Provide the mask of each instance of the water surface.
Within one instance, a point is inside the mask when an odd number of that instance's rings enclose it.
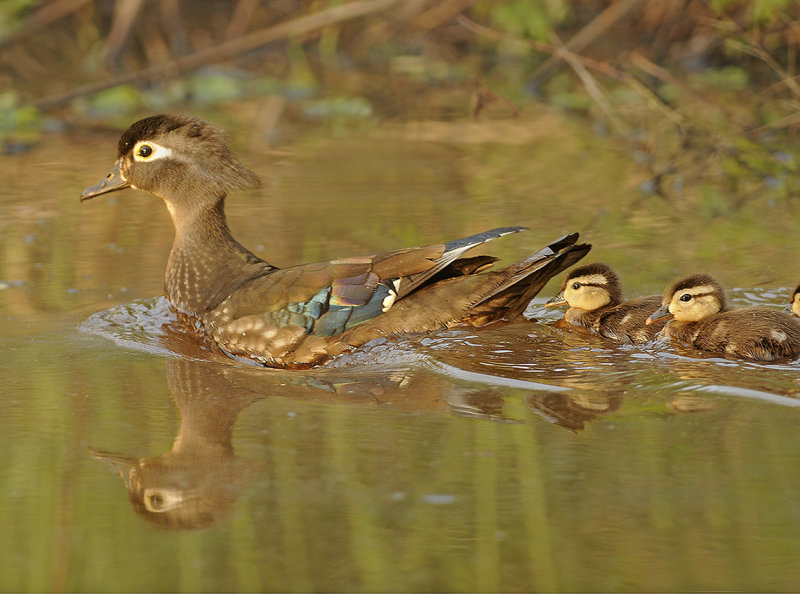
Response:
[[[793,590],[800,586],[800,509],[799,364],[755,364],[682,352],[663,343],[627,347],[548,326],[560,313],[542,306],[558,289],[555,281],[528,308],[528,320],[478,331],[458,329],[380,342],[320,370],[294,373],[241,366],[198,347],[170,329],[171,313],[161,294],[172,230],[161,202],[131,189],[78,205],[79,191],[101,178],[113,162],[116,132],[56,135],[28,154],[4,158],[0,174],[0,304],[3,394],[0,418],[7,453],[2,472],[0,587],[7,590],[331,590]],[[710,270],[731,288],[733,303],[783,307],[796,283],[797,213],[787,204],[754,204],[720,215],[675,216],[673,206],[639,191],[642,176],[623,149],[552,112],[515,122],[385,125],[362,131],[300,130],[273,151],[234,128],[237,145],[264,181],[263,188],[229,198],[229,223],[241,242],[278,267],[450,239],[495,227],[524,223],[532,231],[500,239],[486,249],[509,262],[574,229],[596,246],[587,259],[607,261],[618,270],[629,296],[659,292],[676,274]]]

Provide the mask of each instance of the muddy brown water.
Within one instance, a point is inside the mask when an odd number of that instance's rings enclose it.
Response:
[[[79,205],[79,191],[101,178],[113,162],[116,133],[54,136],[29,153],[1,158],[0,272],[2,472],[0,586],[6,590],[369,590],[793,590],[800,586],[800,405],[800,363],[762,364],[688,355],[663,343],[627,347],[549,327],[559,314],[542,306],[558,289],[555,281],[528,307],[531,320],[479,331],[458,329],[379,343],[326,369],[294,373],[242,367],[203,350],[168,329],[171,315],[161,293],[172,230],[162,203],[132,189]],[[618,270],[628,295],[659,293],[675,275],[710,270],[728,286],[734,303],[783,307],[800,276],[796,263],[798,215],[790,204],[754,202],[737,211],[694,215],[639,191],[643,176],[624,149],[553,112],[519,122],[385,124],[351,132],[323,127],[299,132],[272,151],[235,128],[236,145],[265,182],[260,190],[236,194],[228,200],[229,223],[241,242],[277,266],[447,240],[499,226],[526,224],[532,231],[503,238],[483,250],[511,261],[574,229],[596,246],[586,260],[605,260]]]

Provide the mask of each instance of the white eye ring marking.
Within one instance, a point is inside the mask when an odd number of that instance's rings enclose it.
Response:
[[[151,141],[138,141],[133,149],[134,160],[140,162],[151,161],[168,157],[172,155],[172,149],[163,146]],[[142,153],[146,153],[148,148],[150,149],[149,154],[139,154]]]

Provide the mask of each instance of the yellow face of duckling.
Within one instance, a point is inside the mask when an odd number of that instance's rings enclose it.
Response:
[[[566,304],[572,309],[578,309],[586,311],[594,311],[610,304],[614,305],[622,301],[622,297],[618,279],[615,273],[606,264],[596,263],[578,267],[571,271],[563,282],[561,292],[545,304],[549,307]]]
[[[611,303],[611,296],[608,289],[607,280],[603,275],[598,274],[575,277],[571,279],[563,291],[563,295],[564,299],[570,307],[577,308],[589,311],[593,311]]]
[[[673,283],[664,294],[661,307],[648,318],[648,324],[658,319],[669,316],[677,321],[689,323],[700,321],[725,309],[725,300],[724,291],[717,281],[707,275],[693,275]]]
[[[701,285],[685,289],[679,290],[672,297],[668,306],[669,312],[675,320],[683,322],[696,322],[720,312],[722,308],[718,295],[717,289],[712,285]]]

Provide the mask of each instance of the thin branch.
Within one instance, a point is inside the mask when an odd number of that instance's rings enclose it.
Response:
[[[554,56],[567,57],[580,63],[590,69],[595,70],[622,81],[626,80],[630,75],[604,62],[585,57],[575,53],[564,47],[558,47],[554,45],[525,38],[521,38],[489,28],[461,14],[456,19],[457,23],[472,33],[497,41],[506,41],[510,39],[523,43],[534,49]]]
[[[738,41],[731,40],[730,43],[739,50],[764,62],[780,77],[780,81],[790,90],[794,96],[800,98],[800,86],[795,79],[791,76],[778,64],[776,60],[765,51],[748,40],[747,43]]]
[[[564,44],[564,48],[572,52],[579,52],[592,43],[636,6],[642,0],[616,0]],[[541,82],[549,77],[558,67],[562,59],[566,61],[566,54],[556,54],[539,67],[533,75],[533,79]]]
[[[113,15],[111,28],[106,38],[104,52],[106,61],[111,64],[117,60],[120,53],[130,37],[131,31],[144,5],[144,0],[120,0],[113,6]]]
[[[617,133],[621,133],[625,131],[625,127],[616,115],[607,95],[583,64],[578,60],[574,59],[574,55],[570,52],[560,51],[559,54],[573,70],[583,84],[586,90],[599,106],[613,126]],[[560,40],[554,31],[552,36],[560,50],[566,49],[560,45]]]
[[[437,28],[443,23],[451,19],[476,2],[476,0],[445,0],[435,3],[433,7],[417,17],[414,22],[419,27],[426,30],[431,30]]]
[[[35,106],[42,110],[52,109],[66,104],[78,97],[89,95],[112,87],[136,81],[151,80],[170,74],[192,69],[211,62],[229,59],[247,52],[253,51],[269,44],[306,33],[333,24],[384,11],[399,0],[357,0],[357,1],[333,7],[313,14],[288,21],[245,35],[170,61],[94,84],[84,86],[59,95],[36,102]]]
[[[660,97],[630,73],[618,69],[607,63],[582,56],[562,47],[524,38],[520,38],[488,28],[462,15],[457,18],[457,23],[474,33],[498,41],[506,41],[510,39],[526,44],[536,50],[558,56],[569,64],[587,87],[587,90],[608,115],[610,104],[605,96],[601,94],[595,82],[585,69],[579,72],[584,67],[609,76],[625,84],[645,97],[649,104],[668,118],[674,125],[685,126],[684,118],[680,113],[666,105]],[[654,74],[654,69],[660,68],[640,56],[632,55],[632,61],[637,59],[641,62],[638,66],[650,74]],[[659,69],[658,74],[666,77],[666,72]],[[609,116],[612,121],[616,118]],[[615,126],[620,122],[616,121]],[[648,69],[648,65],[653,68]]]
[[[37,32],[48,25],[76,11],[92,0],[54,0],[54,1],[43,5],[31,14],[25,21],[6,37],[0,40],[0,49],[3,49],[20,40]]]

